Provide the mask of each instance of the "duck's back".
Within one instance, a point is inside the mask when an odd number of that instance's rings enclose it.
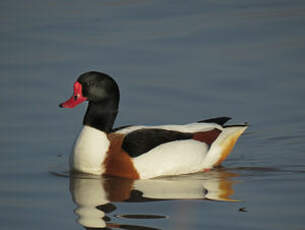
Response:
[[[230,127],[223,127],[215,123],[190,123],[192,124],[180,125],[148,126],[131,126],[116,131],[115,133],[123,135],[122,148],[130,157],[136,170],[141,178],[148,178],[166,175],[175,175],[191,173],[206,170],[220,164],[226,157],[233,147],[238,137],[245,129],[245,125]]]

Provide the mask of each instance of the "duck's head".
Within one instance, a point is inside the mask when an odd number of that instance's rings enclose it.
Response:
[[[119,90],[118,86],[114,80],[108,75],[104,73],[92,71],[91,72],[87,72],[80,75],[77,80],[74,84],[74,91],[72,97],[65,102],[61,103],[59,106],[63,108],[73,108],[84,101],[88,101],[94,104],[102,104],[107,107],[112,105],[117,108],[119,101]]]
[[[74,84],[74,89],[72,97],[65,102],[61,103],[59,106],[63,108],[73,108],[84,101],[88,101],[89,105],[85,116],[83,124],[91,126],[104,131],[108,131],[111,130],[113,123],[118,111],[119,100],[120,98],[119,89],[117,83],[108,75],[104,73],[92,71],[91,72],[87,72],[80,75],[77,80]]]

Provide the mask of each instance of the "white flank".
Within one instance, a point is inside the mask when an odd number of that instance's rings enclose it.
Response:
[[[74,146],[73,151],[70,157],[70,170],[74,171],[73,170],[86,173],[98,175],[102,174],[104,172],[104,168],[102,167],[102,163],[106,157],[106,153],[109,147],[110,143],[107,138],[106,134],[94,128],[88,126],[84,126],[79,135]]]
[[[204,160],[207,153],[208,147],[205,143],[193,140],[181,140],[179,141],[175,141],[163,144],[160,145],[146,153],[133,159],[133,162],[135,167],[139,173],[141,179],[145,179],[150,178],[167,175],[175,175],[184,174],[201,171],[202,167],[201,166]]]

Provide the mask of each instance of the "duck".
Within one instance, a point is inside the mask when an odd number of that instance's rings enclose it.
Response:
[[[62,108],[73,108],[87,100],[88,104],[81,130],[73,146],[69,161],[70,172],[74,172],[97,175],[105,175],[135,179],[147,179],[165,176],[171,176],[208,171],[216,167],[220,167],[225,158],[229,155],[238,139],[248,126],[247,123],[235,125],[224,125],[231,117],[218,117],[185,124],[174,124],[153,126],[145,125],[128,125],[114,128],[114,123],[119,110],[120,93],[118,85],[112,77],[104,72],[90,71],[80,75],[74,84],[72,97],[58,106]]]

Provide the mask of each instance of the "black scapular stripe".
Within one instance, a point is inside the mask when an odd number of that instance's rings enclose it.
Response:
[[[134,131],[125,136],[124,140],[123,141],[122,147],[131,157],[135,157],[139,156],[144,153],[145,153],[159,145],[162,144],[173,141],[181,140],[192,139],[193,134],[191,133],[186,133],[161,129],[141,129]]]

